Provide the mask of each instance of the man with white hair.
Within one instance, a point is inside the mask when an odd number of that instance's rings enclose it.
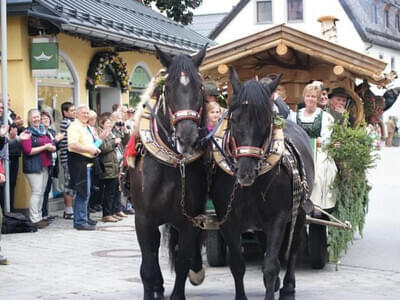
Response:
[[[74,217],[73,221],[75,230],[94,230],[96,229],[95,225],[88,224],[88,210],[87,212],[88,201],[90,197],[91,183],[91,175],[93,164],[93,158],[101,152],[95,143],[95,139],[88,126],[89,112],[89,108],[85,105],[81,105],[76,110],[76,118],[67,129],[68,141],[68,168],[70,172],[70,177],[69,188],[75,191],[74,208]]]

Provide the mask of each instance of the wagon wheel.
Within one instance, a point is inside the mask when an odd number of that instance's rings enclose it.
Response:
[[[311,267],[314,269],[321,269],[325,267],[327,260],[327,237],[326,226],[314,224],[309,224],[309,250],[311,262]]]
[[[218,230],[209,230],[208,232],[207,230],[206,248],[207,260],[209,265],[214,267],[217,266],[225,266],[226,264],[226,258],[227,248],[226,244]]]

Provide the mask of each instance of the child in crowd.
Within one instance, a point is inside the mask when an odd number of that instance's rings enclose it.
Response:
[[[216,125],[217,127],[218,122],[222,112],[222,110],[220,106],[217,102],[210,102],[206,104],[206,109],[207,127],[208,131],[212,131],[213,130]]]

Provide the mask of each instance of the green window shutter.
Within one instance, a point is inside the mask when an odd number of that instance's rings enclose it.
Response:
[[[140,66],[138,66],[134,71],[131,77],[130,84],[132,89],[142,89],[146,88],[150,80],[150,77],[144,68]]]

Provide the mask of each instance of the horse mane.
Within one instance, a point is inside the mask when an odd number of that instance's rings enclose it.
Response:
[[[168,68],[168,75],[166,79],[166,82],[174,84],[179,84],[180,77],[183,71],[189,77],[190,81],[194,83],[196,88],[202,84],[202,80],[190,56],[186,55],[179,55],[174,58],[172,63]]]
[[[139,125],[140,119],[141,119],[144,112],[144,109],[145,103],[151,99],[154,92],[157,87],[158,83],[157,82],[157,76],[156,76],[151,79],[145,91],[141,94],[140,99],[141,99],[139,103],[137,104],[137,108],[134,114],[134,127],[132,131],[132,132],[138,136],[139,134]]]
[[[272,103],[270,100],[271,92],[266,88],[259,82],[255,80],[249,80],[243,84],[240,90],[239,94],[233,97],[231,105],[229,109],[229,114],[237,109],[247,109],[251,116],[254,117],[258,128],[268,126],[272,123],[273,111]]]

